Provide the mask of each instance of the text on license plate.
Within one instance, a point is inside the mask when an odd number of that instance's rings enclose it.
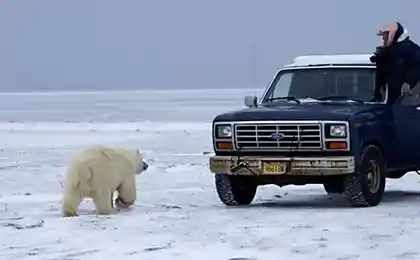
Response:
[[[286,172],[286,163],[284,162],[264,162],[263,165],[263,173],[274,174],[282,174]]]

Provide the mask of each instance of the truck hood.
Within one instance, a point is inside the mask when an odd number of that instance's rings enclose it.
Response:
[[[316,102],[296,104],[288,103],[285,102],[277,105],[268,107],[266,106],[262,106],[255,108],[248,108],[221,114],[215,117],[214,121],[248,121],[281,120],[350,120],[354,117],[362,114],[373,113],[383,110],[380,104],[368,103],[364,104],[341,102]]]

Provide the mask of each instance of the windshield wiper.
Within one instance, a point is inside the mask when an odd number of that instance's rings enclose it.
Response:
[[[277,100],[283,100],[294,101],[300,104],[301,103],[300,100],[299,100],[292,96],[284,96],[286,97],[281,97],[269,98],[263,101],[265,102],[269,102]]]
[[[336,95],[334,96],[326,96],[318,98],[316,99],[319,100],[323,101],[328,100],[341,100],[346,101],[344,100],[349,100],[357,102],[361,104],[364,104],[365,102],[361,100],[351,98],[347,96],[342,96]]]

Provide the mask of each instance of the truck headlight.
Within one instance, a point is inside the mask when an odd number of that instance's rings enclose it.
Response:
[[[330,124],[329,127],[329,131],[327,132],[329,136],[327,137],[340,137],[344,138],[347,136],[346,125],[342,124]]]
[[[218,125],[216,128],[216,137],[219,138],[228,138],[232,137],[232,129],[231,125]]]

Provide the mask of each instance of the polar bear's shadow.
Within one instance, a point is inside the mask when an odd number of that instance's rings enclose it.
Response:
[[[120,208],[118,213],[111,214],[105,215],[101,215],[97,213],[95,209],[80,209],[78,213],[78,216],[95,216],[99,217],[103,216],[104,217],[108,217],[120,215],[123,215],[132,211],[133,211],[133,208],[131,207],[129,208]]]
[[[78,214],[80,216],[110,216],[128,213],[134,210],[133,207],[135,205],[125,208],[127,207],[116,207],[115,200],[117,196],[118,192],[114,193],[114,197],[113,204],[114,208],[118,208],[119,212],[113,214],[105,215],[101,215],[97,213],[93,200],[90,198],[85,198],[81,203],[79,207]]]

